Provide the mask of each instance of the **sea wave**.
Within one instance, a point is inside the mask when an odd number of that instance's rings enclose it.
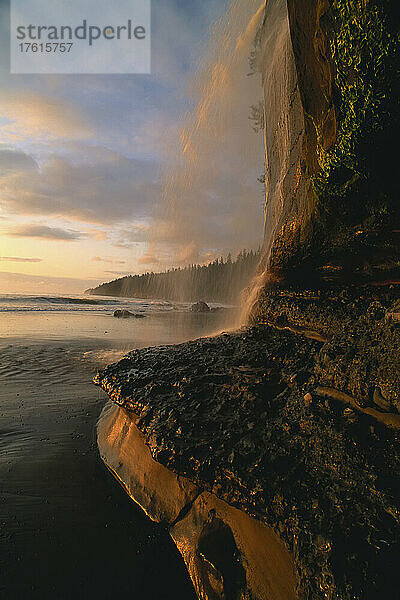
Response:
[[[3,295],[0,298],[0,313],[5,312],[41,312],[86,311],[107,312],[123,308],[139,313],[173,311],[178,311],[185,310],[188,306],[183,304],[175,305],[163,300],[136,299],[132,298],[114,298],[110,297],[102,298],[67,296],[53,296]]]
[[[106,304],[112,304],[118,302],[117,300],[100,300],[88,298],[79,298],[63,296],[15,296],[5,295],[0,297],[0,303],[8,303],[12,304],[15,303],[30,302],[34,303],[67,304],[97,305]]]

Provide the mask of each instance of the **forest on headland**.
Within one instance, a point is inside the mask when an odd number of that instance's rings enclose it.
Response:
[[[211,302],[236,303],[242,290],[248,285],[255,272],[261,256],[261,250],[254,251],[242,250],[233,260],[230,254],[224,259],[223,257],[218,258],[206,265],[193,264],[182,268],[174,268],[167,271],[158,273],[150,272],[122,277],[88,290],[85,292],[96,295],[135,298],[144,298],[161,299],[179,302],[195,302],[201,300]]]

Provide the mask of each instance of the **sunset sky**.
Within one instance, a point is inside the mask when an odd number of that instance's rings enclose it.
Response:
[[[50,293],[79,293],[86,288],[128,273],[164,269],[174,264],[204,259],[245,246],[247,240],[225,234],[212,246],[206,239],[203,247],[187,245],[187,249],[179,255],[155,217],[163,208],[162,182],[165,170],[170,169],[168,148],[178,148],[182,116],[192,107],[187,86],[207,45],[209,26],[225,11],[227,3],[223,0],[152,0],[152,75],[101,76],[91,75],[9,75],[8,4],[1,2],[0,165],[1,213],[0,220],[0,285],[3,292]],[[221,214],[221,223],[227,208],[220,206],[204,229],[215,227],[215,214]],[[217,207],[219,199],[217,190],[212,201]]]

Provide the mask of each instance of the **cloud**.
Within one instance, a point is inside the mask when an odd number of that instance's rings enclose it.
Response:
[[[47,97],[37,92],[25,90],[23,94],[13,93],[3,93],[0,97],[0,113],[2,117],[0,124],[0,139],[19,141],[32,138],[39,139],[54,140],[59,138],[64,139],[85,139],[93,134],[77,108],[73,107],[72,103],[59,99]]]
[[[94,287],[102,282],[98,279],[92,278],[84,279],[64,277],[55,277],[0,271],[0,284],[3,291],[7,293],[27,293],[31,294],[46,293],[69,293],[82,294],[84,290],[90,287]]]
[[[116,231],[113,237],[113,245],[119,248],[128,249],[135,245],[148,241],[149,237],[149,227],[139,224],[132,224],[129,229],[125,228],[116,230]]]
[[[108,233],[102,230],[98,230],[94,229],[96,230],[91,230],[87,232],[87,235],[91,238],[97,241],[104,241],[108,238]]]
[[[198,246],[193,242],[182,247],[177,256],[178,262],[186,264],[190,264],[199,261],[199,256],[200,252]]]
[[[25,215],[57,216],[77,220],[81,222],[105,224],[127,221],[131,219],[148,217],[159,198],[161,190],[158,180],[158,170],[153,161],[127,158],[117,153],[104,148],[82,148],[73,160],[59,155],[52,155],[39,169],[25,169],[0,177],[0,181],[3,191],[3,207],[10,212]]]
[[[16,149],[2,148],[0,146],[0,176],[8,174],[15,171],[31,171],[37,169],[37,164],[31,155],[29,155],[22,151]]]
[[[114,264],[118,264],[123,265],[121,264],[126,264],[126,261],[124,260],[116,260],[112,258],[108,257],[104,257],[104,258],[97,256],[96,256],[92,258],[92,261],[97,262],[109,263]]]
[[[82,233],[78,231],[42,225],[21,225],[23,226],[18,226],[8,231],[7,235],[14,237],[29,237],[43,239],[70,241],[76,240],[82,237]]]
[[[43,259],[37,258],[33,258],[13,257],[0,257],[0,261],[4,261],[20,263],[37,263],[42,262]]]
[[[145,253],[139,260],[139,264],[144,265],[158,264],[160,261],[157,256],[153,254]]]
[[[3,209],[18,220],[19,215],[32,222],[52,223],[51,219],[62,218],[63,233],[59,236],[40,233],[39,239],[83,239],[93,248],[87,256],[82,256],[82,266],[87,265],[94,254],[113,254],[95,241],[105,241],[117,248],[126,249],[145,244],[148,249],[139,260],[141,265],[168,265],[205,261],[207,256],[224,254],[259,244],[263,234],[263,188],[256,182],[264,167],[263,139],[252,131],[248,118],[250,105],[258,103],[262,87],[255,77],[247,77],[251,36],[244,33],[251,17],[262,0],[233,1],[240,14],[229,14],[210,41],[206,40],[206,31],[213,21],[225,11],[228,0],[170,0],[154,0],[153,41],[153,73],[147,77],[90,77],[83,80],[79,77],[10,77],[6,58],[7,44],[3,44],[4,91],[0,93],[0,183]],[[204,45],[208,49],[188,94],[186,88]],[[183,116],[191,107],[194,113],[183,123]],[[134,248],[131,254],[141,253],[140,248]],[[171,31],[179,31],[179,35],[171,37]],[[18,235],[18,228],[10,235]]]
[[[144,265],[156,264],[160,263],[160,259],[156,253],[156,249],[155,244],[151,244],[148,250],[139,260],[139,264]]]

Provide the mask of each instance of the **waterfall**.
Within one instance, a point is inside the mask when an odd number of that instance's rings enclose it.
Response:
[[[302,167],[302,155],[304,151],[305,123],[291,36],[287,0],[268,0],[266,8],[258,60],[259,68],[262,75],[262,85],[264,94],[265,120],[265,154],[266,176],[265,229],[263,256],[258,273],[250,286],[243,313],[243,322],[249,318],[255,306],[261,290],[276,279],[271,268],[272,253],[274,245],[281,236],[297,235],[306,222],[311,208],[310,201],[312,194],[310,178]]]
[[[254,247],[262,238],[264,229],[263,256],[258,271],[247,290],[243,301],[242,322],[247,321],[255,306],[261,290],[273,279],[271,264],[274,245],[277,241],[300,235],[312,209],[312,195],[310,178],[303,166],[305,139],[305,121],[292,42],[287,0],[269,0],[260,4],[259,0],[233,0],[225,16],[214,26],[206,55],[192,83],[191,92],[196,100],[194,109],[187,117],[180,132],[180,145],[172,167],[165,175],[163,190],[165,212],[155,228],[155,240],[162,240],[175,249],[175,262],[183,264],[205,261],[221,253],[221,248]],[[249,123],[249,106],[259,104],[261,95],[264,106],[264,137],[255,135]],[[249,76],[249,59],[257,32],[259,37],[255,74]],[[257,178],[265,166],[265,198],[256,186]]]
[[[263,230],[262,206],[264,201],[262,189],[257,180],[263,169],[264,152],[262,135],[254,133],[249,120],[250,106],[258,103],[262,97],[260,73],[250,74],[249,59],[265,6],[265,1],[255,0],[233,0],[226,14],[213,27],[205,56],[190,86],[190,92],[194,101],[194,110],[186,117],[180,132],[180,143],[175,156],[168,147],[168,162],[173,164],[164,177],[163,188],[163,214],[158,213],[151,243],[155,245],[162,243],[172,252],[175,264],[202,263],[230,249],[232,253],[243,248],[257,247],[262,240]]]

